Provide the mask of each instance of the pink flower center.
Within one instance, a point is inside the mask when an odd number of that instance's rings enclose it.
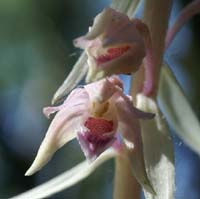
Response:
[[[100,56],[96,58],[97,63],[100,64],[107,62],[119,57],[129,50],[130,48],[130,46],[121,46],[123,47],[114,48],[110,48],[107,50],[107,54],[100,55]]]

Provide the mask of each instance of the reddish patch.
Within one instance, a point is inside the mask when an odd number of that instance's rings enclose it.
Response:
[[[113,123],[114,122],[110,121],[104,119],[89,117],[85,123],[84,125],[90,130],[90,133],[97,135],[95,136],[100,136],[106,133],[112,132],[113,130]]]
[[[130,49],[130,46],[124,46],[122,47],[114,48],[110,48],[107,50],[107,54],[101,55],[99,57],[98,56],[96,60],[98,64],[101,64],[112,60],[119,57]]]
[[[87,130],[80,133],[78,133],[78,139],[82,149],[88,159],[92,160],[96,159],[99,155],[109,147],[112,145],[116,138],[115,138],[113,132],[112,134],[113,128],[113,123],[114,122],[103,119],[91,117],[89,117],[85,123],[85,127],[87,127]]]

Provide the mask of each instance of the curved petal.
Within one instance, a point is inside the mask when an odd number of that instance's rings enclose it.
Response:
[[[43,108],[43,112],[46,117],[49,118],[50,118],[50,115],[55,113],[63,109],[64,107],[69,105],[70,106],[75,106],[80,104],[83,103],[83,99],[88,98],[87,94],[82,90],[84,89],[78,88],[76,89],[74,89],[69,95],[64,102],[64,103],[58,106],[54,106],[48,107]]]
[[[82,37],[79,37],[73,40],[73,45],[76,47],[80,47],[78,48],[84,49],[91,45],[92,43],[92,41],[91,40],[87,40],[84,36],[80,36]]]
[[[49,127],[45,137],[39,149],[36,157],[33,163],[25,175],[31,175],[38,171],[39,170],[50,160],[52,156],[58,149],[71,140],[76,136],[75,132],[77,131],[76,127],[80,128],[83,123],[85,114],[88,110],[88,96],[84,89],[76,89],[75,91],[71,93],[71,94],[62,106],[62,109],[56,114]]]
[[[127,16],[121,13],[117,12],[120,17],[117,21],[117,22],[111,24],[106,30],[105,34],[103,38],[103,47],[107,47],[111,46],[118,45],[126,43],[136,43],[142,48],[144,48],[144,44],[143,39],[140,33],[137,29],[137,28],[133,22],[135,20],[130,20]],[[140,21],[138,18],[137,21]],[[122,16],[123,15],[123,18]]]
[[[51,115],[57,112],[61,109],[62,105],[61,106],[49,107],[47,107],[43,108],[43,114],[48,118],[50,118],[50,114]]]
[[[127,154],[129,159],[131,163],[132,171],[138,181],[143,187],[144,189],[153,194],[155,194],[154,190],[150,183],[146,173],[144,161],[143,150],[142,140],[141,135],[141,131],[139,121],[137,117],[135,115],[129,108],[129,106],[127,106],[127,102],[121,97],[119,97],[116,102],[117,116],[118,116],[119,124],[119,130],[121,133],[127,150]]]

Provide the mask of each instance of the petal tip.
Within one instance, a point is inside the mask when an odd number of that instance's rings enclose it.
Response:
[[[24,175],[26,176],[30,176],[34,174],[35,173],[32,169],[31,166],[26,172]]]
[[[52,156],[55,152],[57,148],[52,145],[49,145],[44,142],[43,142],[40,147],[36,157],[32,164],[30,168],[26,171],[25,176],[30,176],[37,172],[38,171],[45,165],[46,165],[51,158]]]

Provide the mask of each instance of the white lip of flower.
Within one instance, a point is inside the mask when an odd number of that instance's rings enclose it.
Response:
[[[138,181],[149,191],[153,193],[154,192],[148,180],[145,169],[142,147],[139,119],[152,119],[155,114],[147,113],[135,108],[130,100],[130,96],[123,95],[123,84],[116,76],[104,79],[97,82],[86,85],[84,88],[78,88],[72,91],[63,104],[57,107],[48,107],[44,109],[44,113],[48,116],[53,113],[57,112],[53,120],[41,145],[37,155],[31,167],[26,173],[26,175],[31,175],[40,169],[49,161],[52,156],[58,149],[71,140],[76,137],[78,140],[85,155],[88,160],[93,161],[109,147],[114,147],[118,152],[120,148],[115,146],[124,146],[130,159],[133,171]],[[119,136],[125,140],[125,145],[120,142],[117,138]],[[141,165],[138,167],[135,165]]]

